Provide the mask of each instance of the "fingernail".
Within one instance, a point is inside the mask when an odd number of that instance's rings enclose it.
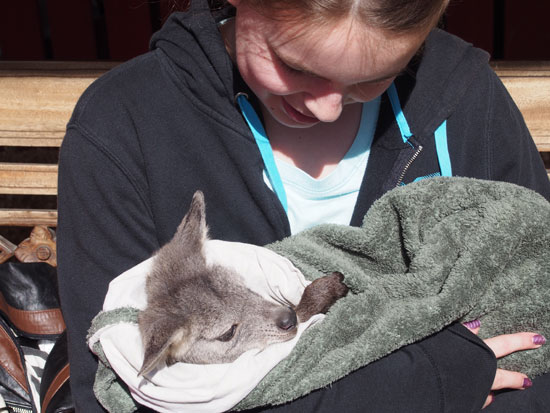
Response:
[[[533,343],[537,345],[542,345],[546,343],[546,339],[544,336],[540,335],[536,335],[532,337],[532,339]]]
[[[533,383],[532,382],[529,378],[524,378],[523,383],[523,388],[527,388],[531,387]]]
[[[490,392],[482,409],[486,408],[489,405],[494,401],[494,394],[491,392]]]
[[[474,329],[478,328],[481,326],[481,322],[480,321],[476,319],[476,320],[469,321],[464,323],[464,324],[467,328]]]

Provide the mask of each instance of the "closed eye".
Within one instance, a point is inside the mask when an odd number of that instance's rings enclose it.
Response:
[[[292,74],[308,74],[298,69],[296,69],[283,62],[281,59],[279,59],[280,67],[282,67],[284,71],[285,71]]]
[[[278,54],[273,51],[273,55],[281,68],[288,73],[296,75],[305,75],[314,77],[318,77],[318,76],[303,69],[296,68],[290,65],[281,58]]]
[[[238,326],[239,325],[235,324],[231,326],[231,328],[224,333],[216,339],[216,340],[224,342],[227,342],[231,340],[234,336],[236,332]]]

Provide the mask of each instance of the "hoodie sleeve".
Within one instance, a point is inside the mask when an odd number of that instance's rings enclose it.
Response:
[[[500,79],[488,65],[479,74],[471,85],[449,120],[451,126],[450,135],[461,137],[450,142],[453,167],[458,175],[514,183],[534,190],[550,200],[550,183],[542,160],[521,113]]]
[[[530,188],[550,200],[550,182],[542,160],[521,113],[500,79],[489,66],[485,65],[476,75],[449,118],[448,126],[449,146],[454,175],[490,180],[508,182]]]
[[[495,73],[491,71],[489,75],[491,88],[490,93],[490,105],[488,138],[490,154],[489,171],[491,179],[515,183],[535,190],[550,200],[550,183],[542,160],[521,113],[501,81]]]
[[[64,317],[67,325],[71,372],[70,383],[77,411],[94,412],[103,412],[92,391],[97,365],[97,361],[86,346],[86,335],[92,319],[101,309],[109,282],[120,273],[146,258],[158,247],[156,239],[150,234],[155,234],[150,211],[145,201],[147,196],[118,161],[92,134],[73,123],[69,127],[60,152],[59,171],[59,195],[58,199],[59,219],[57,234],[59,290]]]
[[[489,393],[496,369],[496,361],[492,352],[483,342],[461,325],[457,324],[415,344],[410,345],[360,369],[337,381],[328,388],[321,389],[291,403],[276,407],[252,409],[248,413],[269,412],[292,413],[304,412],[329,413],[342,411],[347,413],[380,412],[420,412],[427,413],[458,412],[462,413],[479,411]]]

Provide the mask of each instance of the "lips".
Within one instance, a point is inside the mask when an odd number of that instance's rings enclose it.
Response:
[[[293,107],[282,97],[283,107],[288,116],[295,121],[302,124],[312,124],[320,122],[316,117],[311,117],[303,114],[298,111]]]

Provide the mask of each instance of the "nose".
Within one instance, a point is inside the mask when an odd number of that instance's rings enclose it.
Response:
[[[297,324],[297,318],[296,314],[294,310],[290,308],[283,308],[277,312],[275,323],[278,328],[285,331],[289,331],[295,328]]]
[[[343,109],[344,93],[338,88],[331,84],[328,88],[323,88],[326,90],[305,94],[304,103],[308,110],[318,119],[323,122],[332,122],[338,119]]]

